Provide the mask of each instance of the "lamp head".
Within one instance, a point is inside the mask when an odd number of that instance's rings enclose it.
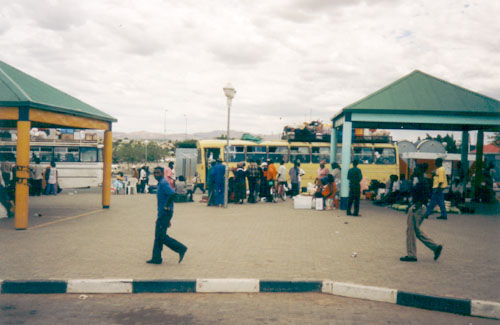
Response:
[[[236,92],[236,91],[233,86],[229,83],[223,88],[225,96],[229,99],[232,99],[234,96]]]

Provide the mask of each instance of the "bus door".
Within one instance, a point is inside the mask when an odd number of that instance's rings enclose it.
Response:
[[[221,155],[221,149],[219,148],[205,148],[205,172],[206,170],[205,177],[205,184],[208,184],[208,176],[209,178],[208,172],[209,171],[211,162],[217,160],[218,158],[222,158]]]

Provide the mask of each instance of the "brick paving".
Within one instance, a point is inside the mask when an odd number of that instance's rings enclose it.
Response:
[[[155,209],[155,195],[113,196],[110,210],[100,210],[100,194],[81,191],[75,195],[62,194],[55,197],[30,198],[30,229],[23,231],[13,230],[13,219],[0,219],[0,279],[85,279],[90,278],[161,279],[231,278],[281,279],[322,279],[386,287],[425,294],[487,300],[500,301],[500,220],[497,206],[484,213],[459,215],[451,214],[448,221],[435,220],[436,214],[423,223],[422,229],[436,242],[445,245],[440,260],[433,262],[433,253],[419,242],[417,246],[418,263],[401,263],[399,257],[405,255],[406,214],[387,208],[376,207],[367,202],[361,202],[361,218],[347,217],[343,211],[294,210],[292,200],[275,204],[267,203],[232,205],[227,209],[208,207],[200,202],[176,204],[170,235],[187,245],[189,249],[182,264],[177,264],[178,256],[167,249],[163,252],[164,263],[159,266],[144,263],[151,255],[154,233]],[[76,218],[65,219],[97,210],[99,211]],[[33,217],[36,212],[42,213],[43,217]]]

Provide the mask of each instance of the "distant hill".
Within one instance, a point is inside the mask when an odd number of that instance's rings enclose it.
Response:
[[[126,138],[134,140],[163,140],[165,139],[173,141],[188,139],[195,139],[199,140],[208,139],[213,139],[219,136],[226,134],[226,131],[215,130],[217,131],[203,132],[188,134],[181,133],[173,134],[167,134],[152,132],[145,131],[129,132],[125,132],[113,131],[113,139],[122,139]],[[280,138],[280,134],[272,135],[252,134],[252,135],[261,137],[265,140],[276,140]],[[238,139],[244,134],[249,132],[245,132],[232,130],[231,131],[230,137]]]

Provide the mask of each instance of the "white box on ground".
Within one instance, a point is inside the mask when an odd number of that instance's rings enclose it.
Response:
[[[251,293],[255,292],[259,292],[260,288],[260,283],[258,279],[197,279],[196,284],[196,292],[202,292],[206,293],[215,292],[227,293],[242,292]]]
[[[132,293],[132,279],[80,279],[78,280],[68,280],[67,293]]]
[[[315,209],[318,210],[323,210],[323,198],[316,198],[315,201]]]
[[[312,205],[312,197],[310,196],[306,196],[298,195],[293,198],[294,200],[294,208],[297,209],[311,209]]]

